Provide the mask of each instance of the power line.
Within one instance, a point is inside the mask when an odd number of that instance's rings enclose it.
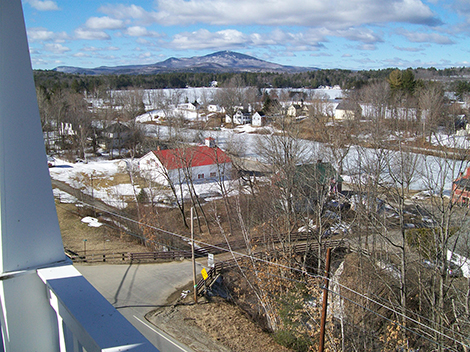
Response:
[[[446,334],[424,324],[390,307],[335,281],[333,282],[338,285],[338,286],[347,290],[358,296],[367,300],[377,305],[418,325],[452,341],[462,345],[470,349],[470,345],[456,339]],[[249,259],[288,270],[294,271],[313,278],[321,278],[325,279],[325,276],[319,274],[313,275],[303,270],[279,263],[275,263],[265,259],[227,249],[219,246],[210,244],[199,240],[193,240],[197,244],[214,248],[224,252],[229,252],[240,257]],[[186,241],[189,239],[185,236],[152,226],[110,211],[81,201],[82,204],[92,207],[93,206],[99,210],[117,217],[134,223],[140,225],[145,226],[168,235],[176,237]],[[359,303],[343,296],[336,292],[329,290],[331,292],[340,296],[354,304],[358,305],[374,314],[399,326],[442,347],[439,343],[428,338],[411,329],[397,323],[377,312],[375,312],[369,308],[361,306]]]

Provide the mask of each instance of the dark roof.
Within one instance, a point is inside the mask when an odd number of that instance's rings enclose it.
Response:
[[[317,183],[324,184],[329,183],[333,178],[338,182],[343,182],[343,180],[333,166],[328,162],[322,162],[320,161],[315,163],[309,164],[302,164],[296,166],[296,176],[303,179],[310,180]]]
[[[453,182],[458,188],[466,191],[470,191],[470,179],[468,178],[462,178],[458,179]]]
[[[362,110],[359,104],[350,100],[343,100],[337,105],[336,109],[339,110],[358,111]]]
[[[120,133],[125,132],[130,130],[130,128],[126,125],[122,123],[118,122],[117,122],[110,125],[106,128],[105,127],[104,132],[113,133]]]
[[[332,163],[317,161],[319,162],[308,164],[300,164],[295,167],[294,183],[298,186],[302,188],[310,188],[315,187],[319,185],[324,186],[330,185],[332,180],[334,180],[338,183],[342,183],[343,180],[339,174],[331,164]],[[279,174],[280,178],[277,182],[282,188],[285,183],[285,179],[282,178],[282,175]]]

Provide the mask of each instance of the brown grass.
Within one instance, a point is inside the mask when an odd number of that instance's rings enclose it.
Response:
[[[134,241],[126,241],[122,239],[121,233],[117,230],[104,226],[98,228],[90,227],[80,220],[86,216],[94,216],[93,211],[82,208],[78,208],[73,204],[64,204],[56,203],[56,206],[64,247],[78,253],[83,253],[86,244],[87,253],[92,253],[97,252],[102,253],[106,249],[106,253],[119,252],[143,252],[147,249]]]

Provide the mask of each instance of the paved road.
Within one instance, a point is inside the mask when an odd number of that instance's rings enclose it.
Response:
[[[78,264],[74,265],[91,284],[152,343],[161,351],[177,352],[186,351],[191,352],[190,348],[179,343],[145,320],[145,314],[157,307],[166,303],[166,299],[178,288],[192,281],[192,267],[190,261],[155,264],[102,265],[88,265]],[[197,264],[197,273],[202,269],[202,265]]]

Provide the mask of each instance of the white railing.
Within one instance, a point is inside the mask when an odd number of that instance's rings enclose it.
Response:
[[[155,347],[103,297],[72,265],[66,264],[64,265],[36,270],[38,275],[46,286],[50,304],[56,313],[58,327],[60,351],[88,352],[101,351],[158,351]]]

